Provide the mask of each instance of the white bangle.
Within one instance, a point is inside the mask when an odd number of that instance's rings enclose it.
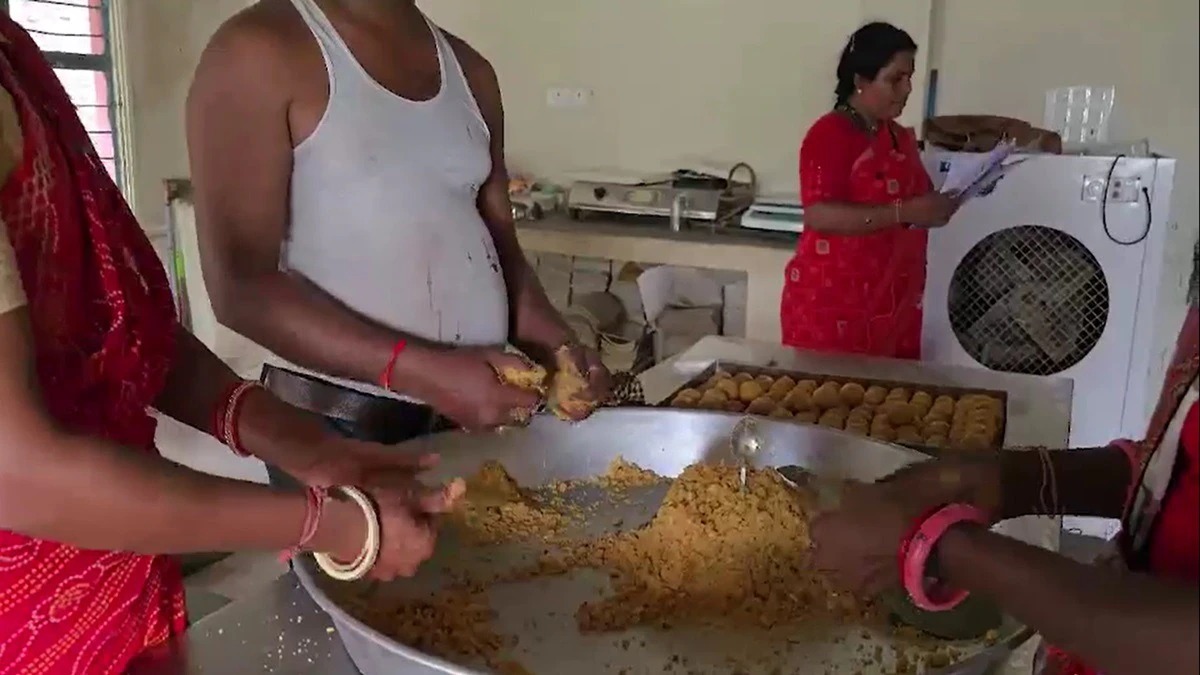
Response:
[[[381,541],[381,529],[379,515],[374,504],[361,490],[353,487],[338,487],[337,490],[354,502],[361,508],[367,520],[367,534],[363,548],[355,561],[349,564],[339,563],[326,553],[315,553],[314,558],[319,568],[328,576],[338,581],[356,581],[366,576],[374,566],[379,556]]]

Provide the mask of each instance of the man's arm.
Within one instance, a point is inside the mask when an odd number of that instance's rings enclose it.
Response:
[[[949,584],[994,598],[1006,612],[1040,632],[1053,644],[1083,658],[1090,666],[1114,675],[1153,673],[1160,675],[1181,675],[1200,672],[1200,595],[1196,586],[1179,586],[1154,580],[1149,577],[1080,564],[1055,554],[978,528],[966,526],[952,529],[939,543],[937,561],[939,573]]]
[[[196,200],[196,214],[205,281],[219,321],[293,363],[332,375],[365,382],[377,382],[402,335],[364,319],[298,276],[278,269],[285,234],[292,164],[292,140],[289,128],[289,51],[278,29],[277,8],[258,5],[234,17],[217,32],[201,59],[189,95],[187,107],[187,136]],[[409,338],[409,345],[397,360],[392,378],[399,390],[421,397],[419,389],[434,347]]]
[[[504,118],[501,93],[496,74],[490,63],[460,38],[449,36],[490,133],[492,170],[479,195],[479,209],[493,239],[504,275],[511,307],[511,340],[536,359],[552,363],[554,349],[574,339],[573,333],[548,298],[519,244],[509,198],[509,178],[505,161]]]

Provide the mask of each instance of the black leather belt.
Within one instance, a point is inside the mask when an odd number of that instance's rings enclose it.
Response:
[[[371,395],[332,383],[319,378],[270,365],[265,365],[260,382],[271,392],[285,402],[307,411],[352,425],[355,438],[392,445],[421,435],[453,428],[452,424],[428,406],[387,397]]]

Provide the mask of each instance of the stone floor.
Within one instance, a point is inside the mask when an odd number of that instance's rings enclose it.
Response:
[[[234,601],[248,597],[258,592],[287,572],[286,564],[279,562],[275,554],[237,553],[211,564],[185,578],[190,619],[194,622]]]

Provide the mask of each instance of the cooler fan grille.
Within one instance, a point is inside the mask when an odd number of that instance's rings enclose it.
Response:
[[[983,239],[964,257],[952,276],[948,300],[950,323],[963,349],[982,365],[995,370],[1040,375],[1060,373],[1083,360],[1097,344],[1105,329],[1109,312],[1109,288],[1099,263],[1083,244],[1069,234],[1044,226],[1024,225],[997,232]]]

